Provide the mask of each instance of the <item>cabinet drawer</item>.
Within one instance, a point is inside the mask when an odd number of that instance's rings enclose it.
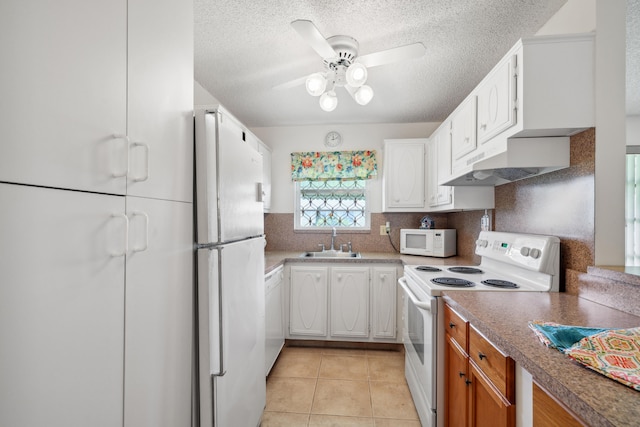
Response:
[[[511,402],[515,402],[515,362],[508,356],[502,353],[490,342],[485,338],[472,326],[469,329],[469,353],[470,357],[501,393]]]
[[[450,334],[464,351],[468,351],[467,343],[468,323],[457,313],[449,306],[445,304],[444,319],[444,323],[447,333]]]

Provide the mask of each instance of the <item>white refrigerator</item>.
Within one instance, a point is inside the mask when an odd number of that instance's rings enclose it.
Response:
[[[265,352],[264,249],[262,187],[262,156],[246,140],[246,132],[238,121],[222,107],[208,110],[195,110],[196,145],[197,278],[198,286],[199,386],[200,426],[205,427],[258,426],[266,403]]]

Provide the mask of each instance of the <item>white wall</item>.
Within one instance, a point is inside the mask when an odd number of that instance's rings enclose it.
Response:
[[[635,115],[631,116],[626,116],[626,145],[640,146],[640,115]]]
[[[596,78],[595,86],[596,100],[595,221],[595,265],[624,265],[625,227],[624,219],[625,203],[624,192],[626,139],[625,88],[625,72],[626,2],[619,0],[569,0],[541,29],[536,35],[558,34],[596,31],[596,62],[595,66]]]
[[[379,124],[329,125],[286,127],[263,127],[251,128],[252,132],[272,149],[272,202],[271,213],[294,213],[293,201],[294,197],[290,168],[291,162],[290,153],[302,151],[325,151],[334,149],[327,149],[323,144],[325,135],[330,131],[334,130],[340,132],[343,138],[343,144],[336,150],[376,150],[378,162],[378,178],[370,181],[370,202],[371,212],[376,213],[381,212],[382,202],[381,196],[382,166],[383,158],[382,145],[384,139],[395,138],[421,138],[428,137],[438,127],[440,123],[411,123],[407,124]]]
[[[210,106],[219,104],[218,100],[213,96],[196,81],[194,79],[194,106]]]

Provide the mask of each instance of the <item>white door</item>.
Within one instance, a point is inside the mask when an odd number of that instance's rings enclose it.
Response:
[[[0,181],[22,183],[123,195],[126,188],[126,140],[113,136],[126,134],[126,102],[127,2],[123,0],[104,1],[96,0],[68,0],[62,8],[61,3],[48,1],[3,0],[0,4],[0,55],[2,59],[0,70],[0,121],[2,140],[0,146]]]
[[[494,136],[514,125],[516,121],[515,101],[516,97],[516,76],[515,69],[517,56],[515,55],[497,66],[482,85],[478,87],[477,98],[478,105],[477,118],[477,134],[479,143],[484,143]]]
[[[323,337],[327,335],[327,315],[328,267],[292,266],[290,270],[290,335],[303,335]]]
[[[452,119],[452,158],[454,162],[476,149],[476,97],[472,96],[463,103]]]
[[[372,270],[372,334],[373,338],[396,338],[396,333],[397,278],[395,268],[374,267]]]
[[[331,335],[337,337],[354,337],[365,338],[369,336],[369,267],[331,267],[331,286],[330,291]]]
[[[2,239],[0,252],[0,426],[46,426],[50,427],[121,426],[123,413],[122,402],[123,378],[125,239],[124,197],[5,184],[0,184],[0,235]]]
[[[193,259],[192,204],[127,196],[126,200],[129,223],[129,247],[126,266],[125,380],[124,423],[125,427],[189,427],[191,422],[191,388],[193,333]]]
[[[130,139],[129,160],[130,165],[127,186],[127,195],[192,202],[193,123],[193,2],[186,0],[129,0],[128,5],[128,134]]]

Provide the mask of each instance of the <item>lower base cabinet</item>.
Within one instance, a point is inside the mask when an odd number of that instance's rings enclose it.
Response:
[[[397,330],[397,285],[398,267],[366,264],[352,265],[343,263],[319,265],[300,264],[288,266],[289,274],[288,312],[289,318],[288,338],[347,341],[364,341],[397,342],[398,337]]]
[[[450,307],[445,305],[444,325],[446,329],[445,350],[445,425],[453,427],[470,426],[515,427],[515,362],[508,356],[504,354]]]
[[[568,410],[565,406],[560,403],[544,389],[534,382],[533,385],[533,426],[538,427],[579,427],[586,426],[578,417]]]

